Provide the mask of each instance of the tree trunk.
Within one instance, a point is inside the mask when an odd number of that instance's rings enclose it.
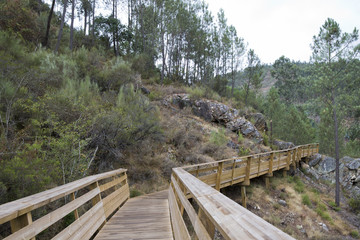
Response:
[[[96,4],[96,0],[93,0],[92,15],[92,45],[94,45],[95,37],[95,12]]]
[[[49,32],[51,24],[51,21],[53,13],[55,2],[55,0],[53,0],[52,3],[48,18],[46,32],[45,37],[43,41],[43,46],[46,47],[47,47],[48,44]]]
[[[71,19],[70,34],[70,42],[69,47],[72,52],[73,48],[73,41],[74,29],[73,25],[74,27],[74,18],[75,8],[75,4],[76,0],[72,0],[72,10]]]
[[[339,148],[338,129],[338,120],[337,118],[335,97],[333,96],[332,100],[333,108],[333,112],[334,130],[335,150],[336,168],[336,173],[335,178],[336,182],[335,197],[335,202],[338,207],[340,204],[340,184],[339,161]]]
[[[87,9],[84,9],[84,35],[86,36],[87,22]]]
[[[61,23],[58,36],[57,42],[55,50],[55,53],[57,53],[60,45],[60,43],[62,36],[63,29],[64,25],[66,12],[68,1],[69,0],[65,0],[64,2],[63,13],[61,19]]]

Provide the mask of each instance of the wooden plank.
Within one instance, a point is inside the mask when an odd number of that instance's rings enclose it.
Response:
[[[41,232],[56,222],[64,217],[71,212],[78,208],[85,203],[101,192],[96,188],[91,191],[74,200],[50,213],[42,217],[35,221],[30,225],[23,228],[6,238],[4,239],[29,239],[34,237]]]
[[[76,235],[82,227],[87,225],[91,220],[92,219],[99,219],[99,215],[101,215],[103,210],[103,204],[104,203],[100,202],[98,204],[90,209],[85,213],[77,220],[73,222],[73,223],[63,230],[52,239],[61,240],[72,239],[76,239]]]
[[[0,205],[0,225],[33,210],[50,203],[58,199],[66,196],[95,182],[112,176],[121,173],[126,172],[126,169],[120,169],[112,171],[87,177],[64,185],[42,192],[33,195],[14,201]]]
[[[170,218],[170,213],[168,197],[168,190],[129,199],[111,218],[99,232],[95,237],[95,239],[173,239]]]
[[[124,175],[119,178],[115,178],[115,179],[105,184],[98,186],[100,187],[100,191],[102,192],[121,183],[122,182],[128,178],[126,177],[128,176]]]
[[[288,235],[254,214],[239,205],[235,202],[220,193],[194,177],[181,168],[177,168],[173,170],[187,187],[200,207],[202,208],[204,212],[215,226],[221,233],[225,239],[293,239]]]
[[[206,229],[200,220],[191,204],[189,202],[183,194],[179,186],[173,177],[171,180],[173,184],[174,189],[181,202],[182,206],[184,206],[185,209],[193,226],[196,233],[200,240],[201,239],[211,239]]]
[[[169,191],[169,203],[171,218],[172,227],[174,235],[175,240],[179,240],[186,239],[190,240],[191,239],[189,233],[187,229],[184,221],[181,215],[174,193],[172,188],[170,186]]]

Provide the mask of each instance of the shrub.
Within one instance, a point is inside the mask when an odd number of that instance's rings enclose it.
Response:
[[[238,137],[238,143],[242,143],[244,139],[243,135],[239,132]]]
[[[351,237],[356,238],[354,239],[359,239],[360,237],[359,232],[356,230],[352,230],[350,233]]]
[[[218,131],[212,131],[210,135],[210,142],[218,146],[224,146],[227,142],[228,140],[225,134],[225,128],[219,128]]]
[[[302,202],[305,206],[306,205],[310,207],[311,206],[311,202],[309,196],[307,194],[303,194],[305,195],[302,195]]]
[[[333,220],[332,219],[328,213],[327,211],[320,207],[317,207],[316,210],[317,214],[323,219],[329,221]]]
[[[328,203],[331,208],[336,211],[340,211],[340,207],[336,205],[337,204],[333,201],[329,201]]]
[[[294,178],[295,185],[294,188],[296,192],[301,193],[303,193],[305,190],[305,186],[303,182],[302,183],[301,179],[296,176]]]
[[[349,205],[352,209],[353,210],[356,212],[359,212],[360,210],[360,196],[356,196],[358,197],[351,198],[349,201]]]
[[[144,194],[140,191],[134,188],[131,188],[130,191],[130,198],[136,197]]]

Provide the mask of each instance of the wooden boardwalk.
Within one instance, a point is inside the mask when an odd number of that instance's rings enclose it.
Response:
[[[96,240],[103,239],[129,239],[127,240],[136,239],[173,239],[170,217],[168,199],[168,190],[154,193],[129,199],[114,215],[99,232],[95,238]]]

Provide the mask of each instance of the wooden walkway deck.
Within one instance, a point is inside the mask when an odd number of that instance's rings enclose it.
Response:
[[[168,197],[168,190],[154,193],[129,199],[114,215],[99,232],[95,238],[96,240],[121,239],[173,239],[172,230],[170,220]]]

